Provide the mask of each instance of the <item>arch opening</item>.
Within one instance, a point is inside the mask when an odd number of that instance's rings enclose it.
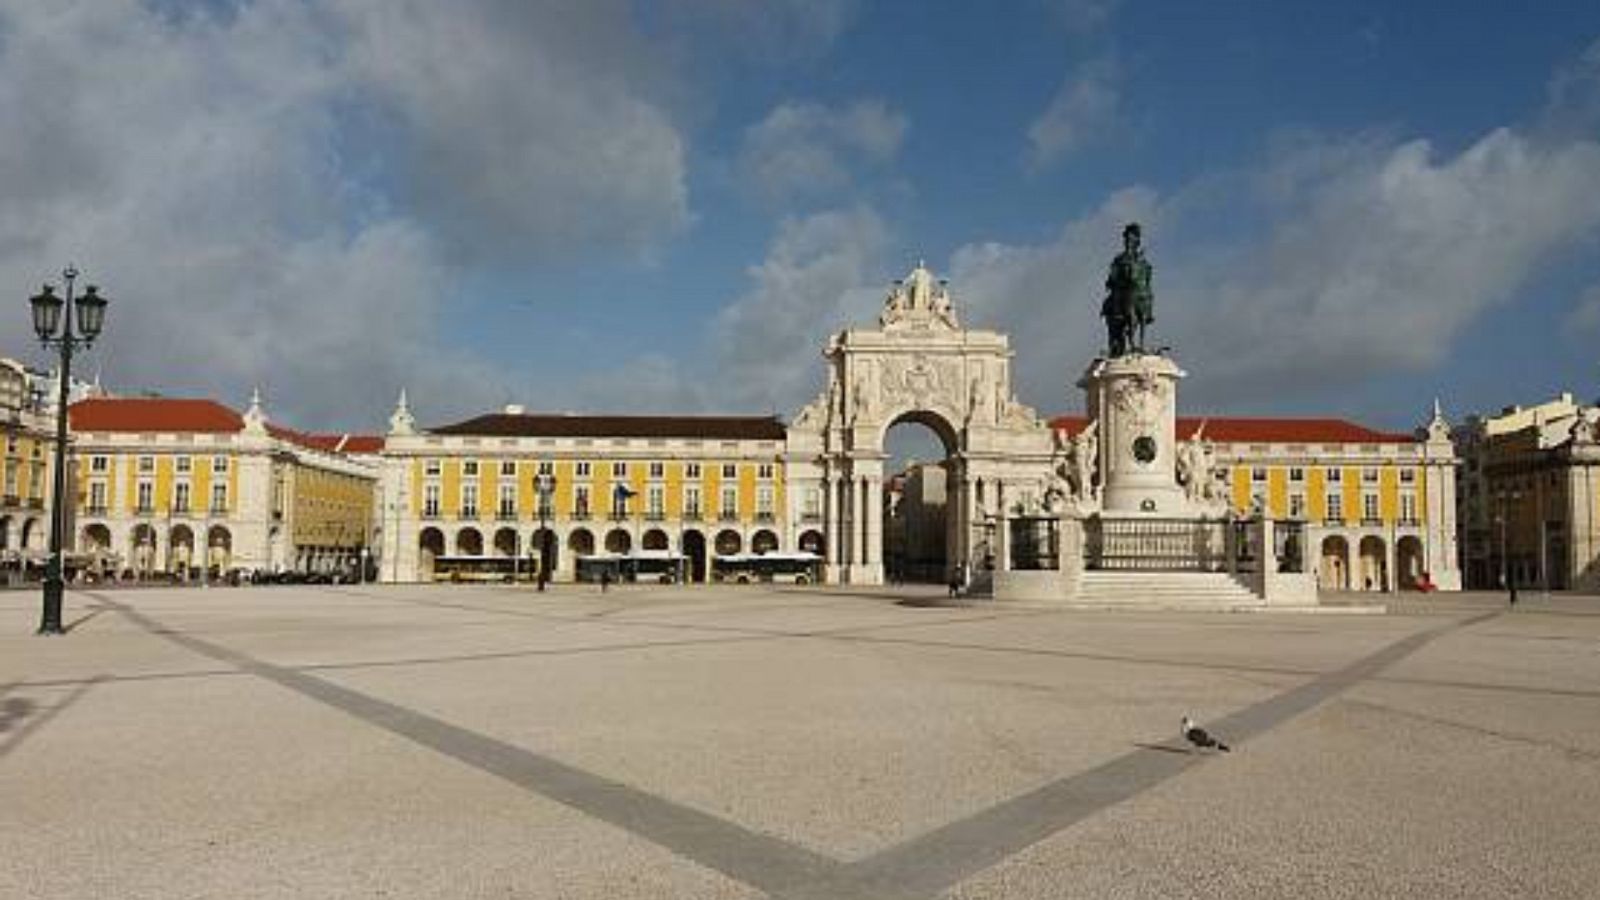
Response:
[[[928,411],[910,411],[893,419],[885,432],[884,447],[887,457],[881,501],[883,522],[880,552],[886,579],[891,583],[915,582],[944,583],[949,580],[955,560],[951,551],[955,544],[955,516],[959,482],[955,455],[958,445],[954,430],[942,416]]]

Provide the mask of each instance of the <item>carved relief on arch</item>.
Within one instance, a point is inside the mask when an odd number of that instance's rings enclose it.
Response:
[[[881,394],[884,404],[925,408],[937,405],[945,409],[962,409],[962,387],[958,360],[934,357],[923,352],[889,357],[882,362]]]

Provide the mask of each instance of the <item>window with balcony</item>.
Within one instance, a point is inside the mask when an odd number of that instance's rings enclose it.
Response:
[[[1415,493],[1401,493],[1399,497],[1400,511],[1400,525],[1418,525],[1417,500]]]
[[[139,481],[136,487],[136,512],[147,515],[153,511],[153,483],[149,481]]]
[[[665,489],[659,485],[651,485],[647,490],[646,514],[650,520],[661,520],[665,513]]]
[[[1293,493],[1289,495],[1288,517],[1292,519],[1305,519],[1306,499],[1304,494],[1300,493]]]
[[[1329,493],[1326,498],[1326,513],[1325,517],[1327,521],[1335,523],[1342,523],[1343,519],[1342,500],[1342,494],[1336,493]]]
[[[573,517],[577,519],[586,519],[590,517],[590,487],[586,485],[579,485],[575,488]]]
[[[478,514],[478,486],[473,483],[464,483],[461,488],[460,517],[465,518],[475,518]]]
[[[423,495],[423,504],[422,515],[426,518],[437,518],[440,514],[440,505],[441,489],[439,484],[435,483],[424,484]]]
[[[724,487],[721,492],[721,499],[719,515],[724,522],[738,519],[738,500],[737,487]]]
[[[190,509],[191,487],[188,482],[177,482],[174,487],[173,513],[188,513]]]
[[[102,481],[93,481],[89,487],[88,511],[92,514],[101,515],[107,513],[107,484]]]
[[[1380,523],[1379,504],[1379,496],[1374,493],[1365,493],[1363,497],[1363,523],[1371,525]]]
[[[756,498],[756,517],[759,521],[768,522],[772,521],[774,517],[773,506],[773,490],[769,485],[758,486]]]
[[[228,486],[224,483],[214,483],[211,487],[210,509],[213,514],[225,513],[228,508]]]
[[[514,519],[516,515],[516,509],[517,501],[515,484],[501,483],[498,490],[497,516],[501,519]]]
[[[821,517],[821,491],[814,487],[805,489],[802,508],[802,518],[806,521],[819,521]]]
[[[684,519],[699,520],[702,516],[702,496],[700,486],[686,486],[684,492]]]

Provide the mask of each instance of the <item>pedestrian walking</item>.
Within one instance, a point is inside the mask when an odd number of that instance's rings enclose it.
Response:
[[[601,591],[603,594],[607,592],[611,579],[611,574],[609,570],[603,570],[600,577],[600,581]]]
[[[1512,608],[1517,604],[1518,598],[1516,582],[1514,577],[1508,577],[1509,604]]]

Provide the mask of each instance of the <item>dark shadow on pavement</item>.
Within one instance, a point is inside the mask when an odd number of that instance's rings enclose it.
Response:
[[[63,627],[64,631],[69,633],[107,610],[106,606],[95,606],[90,611],[67,623]]]
[[[1175,754],[1186,755],[1191,755],[1193,751],[1185,748],[1178,748],[1160,744],[1153,744],[1136,742],[1132,745],[1142,749]]]

